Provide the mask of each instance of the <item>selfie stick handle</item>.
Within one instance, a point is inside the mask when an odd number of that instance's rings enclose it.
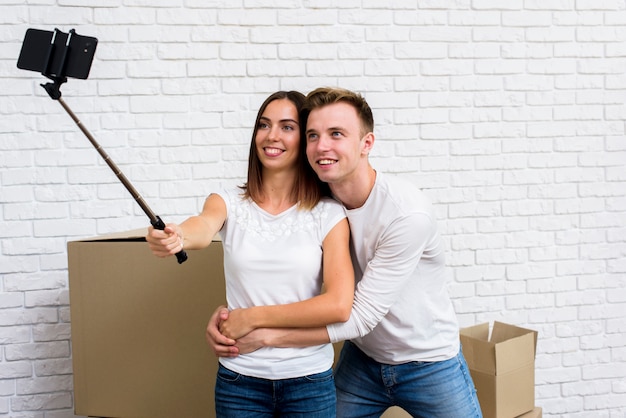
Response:
[[[46,61],[44,71],[42,74],[53,81],[53,83],[40,84],[52,99],[58,101],[102,157],[107,164],[130,193],[148,217],[152,226],[156,229],[160,230],[164,230],[166,225],[159,216],[152,211],[142,197],[122,172],[95,139],[61,97],[60,85],[68,80],[64,76],[65,67],[65,63],[68,54],[70,37],[74,33],[74,29],[70,31],[63,53],[62,59],[58,71],[53,75],[49,74],[48,66],[53,55],[55,30]],[[176,255],[179,265],[188,259],[187,255],[185,251],[181,249]]]

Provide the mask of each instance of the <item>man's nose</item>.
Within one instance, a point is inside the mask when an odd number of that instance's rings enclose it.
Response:
[[[327,135],[321,135],[316,142],[316,147],[318,151],[324,151],[329,149],[331,145],[331,138]]]

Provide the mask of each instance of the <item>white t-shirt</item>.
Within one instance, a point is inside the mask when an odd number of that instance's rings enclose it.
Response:
[[[301,210],[294,206],[277,215],[270,214],[248,199],[242,199],[240,189],[233,189],[219,193],[227,206],[227,219],[220,232],[224,250],[224,269],[226,284],[226,296],[229,309],[244,308],[255,306],[285,304],[305,300],[320,294],[323,281],[322,266],[322,242],[330,230],[346,215],[341,203],[329,198],[324,198],[311,211]],[[334,358],[332,344],[303,348],[262,348],[252,353],[219,360],[224,367],[244,375],[269,379],[294,378],[324,371],[331,367]]]
[[[366,354],[379,362],[387,364],[398,364],[414,361],[436,361],[449,359],[457,354],[459,349],[459,331],[455,313],[447,289],[444,247],[437,229],[436,220],[431,204],[423,193],[411,183],[398,177],[377,173],[375,185],[364,205],[354,210],[346,210],[351,230],[351,248],[357,286],[351,317],[348,322],[329,325],[327,329],[332,342],[350,339]]]

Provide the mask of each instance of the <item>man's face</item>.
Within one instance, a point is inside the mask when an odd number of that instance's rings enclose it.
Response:
[[[306,131],[307,146],[306,150],[308,161],[321,180],[331,185],[352,179],[360,165],[367,163],[367,153],[369,149],[367,143],[364,139],[360,120],[354,107],[347,103],[339,102],[316,109],[310,112],[307,122]]]

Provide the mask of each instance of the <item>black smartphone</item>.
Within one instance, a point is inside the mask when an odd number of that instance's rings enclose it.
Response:
[[[93,37],[79,35],[72,30],[68,33],[61,32],[60,30],[48,31],[31,28],[27,30],[18,60],[17,67],[21,69],[40,72],[45,75],[83,79],[88,77],[98,40]]]

